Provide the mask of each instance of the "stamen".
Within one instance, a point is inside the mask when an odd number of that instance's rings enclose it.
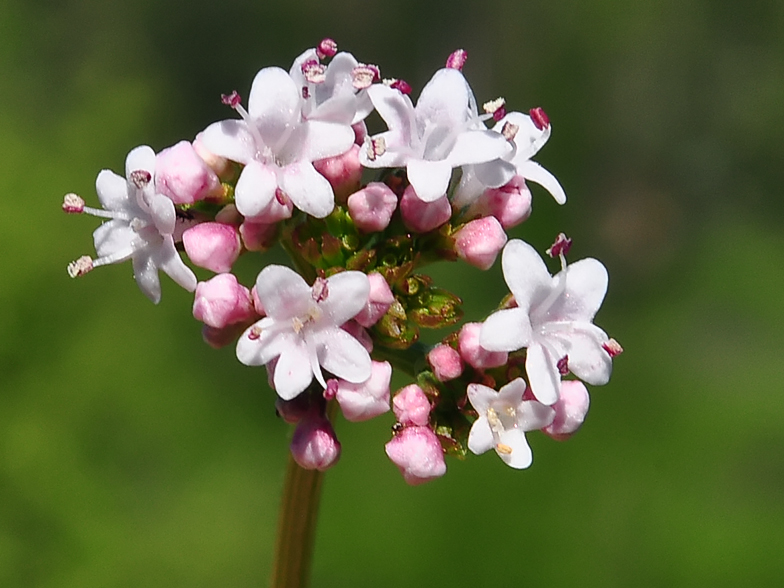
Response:
[[[298,335],[304,326],[304,322],[298,317],[295,317],[293,318],[292,319],[292,327],[295,333]]]
[[[389,87],[395,89],[399,91],[405,95],[409,95],[412,90],[411,86],[404,80],[400,79],[391,78],[383,80],[383,83]]]
[[[370,161],[375,161],[379,157],[383,155],[386,151],[386,143],[384,137],[380,137],[368,140],[367,152],[367,156]]]
[[[151,173],[145,170],[135,170],[130,173],[128,179],[136,188],[141,189],[148,185],[152,178]]]
[[[360,90],[365,89],[374,83],[380,81],[380,71],[377,66],[369,64],[360,64],[352,70],[353,88]]]
[[[308,60],[301,65],[301,70],[307,81],[311,83],[318,84],[323,83],[325,79],[326,66],[320,63],[316,60]]]
[[[84,212],[85,202],[82,198],[77,195],[73,193],[69,193],[64,196],[62,207],[63,211],[67,213],[80,213]]]
[[[483,105],[483,109],[486,113],[491,114],[493,118],[496,122],[500,121],[506,114],[505,105],[505,100],[502,96],[496,99],[488,102]]]
[[[332,400],[336,396],[338,389],[338,382],[335,378],[327,380],[327,385],[324,391],[323,395],[326,400]]]
[[[302,89],[302,98],[306,100],[310,97],[310,94],[309,89],[307,86],[303,86]]]
[[[315,302],[320,303],[328,298],[329,292],[328,283],[326,279],[318,277],[315,281],[312,287],[312,297]]]
[[[332,38],[326,38],[321,41],[316,49],[317,56],[321,59],[328,57],[333,57],[337,52],[337,44]]]
[[[559,233],[551,247],[546,250],[547,255],[553,258],[557,256],[564,256],[568,254],[572,244],[572,239],[568,238],[564,233]]]
[[[512,447],[509,446],[501,443],[497,443],[499,444],[496,444],[496,449],[498,453],[506,455],[510,455],[513,451]]]
[[[515,138],[519,130],[519,125],[517,125],[507,121],[502,127],[501,134],[509,141],[513,141]]]
[[[285,193],[282,189],[278,187],[275,192],[275,198],[278,203],[283,206],[286,206],[289,200]]]
[[[255,325],[249,330],[248,335],[248,339],[253,340],[258,340],[260,337],[262,333],[262,328],[257,325]]]
[[[614,338],[610,338],[607,342],[602,344],[602,348],[606,351],[611,358],[613,358],[619,355],[623,352],[623,348],[621,346]]]
[[[545,112],[541,107],[537,107],[530,110],[529,113],[533,123],[536,127],[540,131],[545,129],[550,126],[549,118]]]
[[[569,373],[568,360],[568,354],[559,360],[556,365],[558,370],[561,375],[565,375]]]
[[[93,260],[88,256],[83,256],[69,263],[67,267],[67,272],[70,277],[74,278],[82,276],[94,269]]]
[[[241,98],[236,90],[227,95],[225,94],[221,94],[221,99],[222,103],[231,107],[235,109],[239,106],[241,102]]]
[[[453,69],[462,70],[463,67],[467,59],[467,53],[464,49],[459,49],[450,54],[446,62],[446,68]]]

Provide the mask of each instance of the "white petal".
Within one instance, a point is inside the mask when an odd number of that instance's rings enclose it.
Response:
[[[489,406],[498,397],[498,393],[493,389],[485,385],[472,383],[467,386],[467,395],[470,402],[474,409],[481,415],[486,414]]]
[[[280,355],[285,348],[296,344],[294,331],[282,331],[273,318],[265,317],[247,329],[240,337],[237,342],[236,353],[238,360],[245,365],[252,366],[266,365]],[[260,331],[260,336],[256,338],[248,337],[252,330]]]
[[[570,339],[571,344],[568,355],[568,364],[570,371],[583,381],[593,385],[604,385],[609,381],[612,371],[612,361],[608,353],[603,349],[602,344],[607,341],[607,335],[600,329],[591,325],[585,326],[594,328],[575,332]]]
[[[513,308],[500,310],[492,314],[484,321],[480,333],[480,346],[489,351],[514,351],[528,346],[531,340],[532,330],[528,310],[520,308]]]
[[[491,161],[474,165],[476,177],[483,185],[489,188],[498,188],[508,183],[516,174],[516,167],[509,162],[501,159]]]
[[[287,267],[278,265],[269,265],[262,270],[257,277],[256,284],[257,295],[268,316],[273,318],[277,321],[286,320],[305,315],[312,306],[311,288],[299,274]]]
[[[308,387],[313,379],[313,372],[310,365],[310,358],[305,343],[300,341],[295,345],[291,345],[284,348],[275,366],[273,380],[276,392],[283,400],[291,400]]]
[[[403,143],[399,134],[395,131],[389,131],[370,137],[366,137],[364,142],[360,150],[360,162],[362,166],[374,169],[385,167],[402,167],[406,165],[411,156],[411,150],[407,143]],[[372,141],[381,142],[386,146],[384,151],[379,155],[375,155],[372,160],[368,155],[372,150]]]
[[[487,130],[475,130],[463,132],[459,134],[447,158],[453,167],[469,164],[488,162],[502,157],[511,154],[512,148],[508,141],[500,134]]]
[[[412,143],[412,137],[418,137],[416,128],[414,108],[409,97],[396,90],[381,84],[375,84],[367,89],[367,94],[378,113],[384,120],[390,130],[394,130],[401,138],[402,142],[408,145]]]
[[[238,212],[247,217],[257,216],[268,207],[275,195],[278,184],[276,173],[272,167],[260,163],[254,160],[249,163],[242,171],[236,185],[235,192],[235,202]]]
[[[280,186],[284,192],[292,201],[297,208],[317,218],[323,218],[330,214],[334,208],[334,194],[331,186],[326,178],[317,172],[311,162],[301,161],[283,167],[280,176]]]
[[[263,149],[264,145],[256,145],[256,141],[243,120],[225,120],[210,125],[202,132],[201,141],[205,147],[214,154],[246,165],[253,160],[257,152]]]
[[[561,379],[556,365],[559,358],[552,358],[549,353],[542,345],[534,344],[527,348],[526,365],[526,370],[532,391],[537,400],[548,406],[554,404],[558,399]]]
[[[496,446],[496,452],[507,465],[516,469],[524,469],[530,466],[532,462],[532,453],[530,447],[527,442],[523,431],[513,428],[501,432],[499,436],[499,443],[507,447],[501,452]]]
[[[155,154],[151,147],[145,145],[134,148],[127,156],[126,161],[126,178],[130,177],[131,172],[141,170],[149,172],[154,177],[155,169]]]
[[[604,265],[596,259],[585,258],[567,266],[566,273],[566,285],[563,293],[551,306],[546,315],[548,321],[574,321],[591,322],[601,305],[606,293],[608,284],[608,274]],[[559,273],[556,279],[563,279],[563,273]]]
[[[354,133],[351,127],[347,124],[317,120],[313,120],[303,123],[305,130],[299,150],[300,158],[310,161],[341,155],[350,149],[354,141]]]
[[[133,244],[137,237],[137,234],[130,227],[127,222],[116,220],[111,220],[101,224],[93,233],[94,246],[99,257],[107,257],[112,256],[122,251],[127,251],[132,253],[134,249]]]
[[[172,236],[166,236],[160,246],[156,248],[153,257],[154,262],[157,267],[168,275],[179,285],[191,293],[196,289],[197,283],[197,278],[191,269],[184,263],[176,249],[173,240]]]
[[[532,246],[520,240],[510,240],[505,247],[502,256],[502,267],[505,280],[513,295],[518,306],[527,312],[549,294],[555,284],[541,257]]]
[[[527,161],[517,166],[518,173],[526,179],[534,182],[545,188],[553,197],[558,204],[564,204],[566,201],[566,196],[564,191],[557,179],[549,172],[537,163],[532,161]]]
[[[248,111],[265,144],[274,150],[293,126],[297,125],[299,121],[301,103],[300,92],[292,78],[283,69],[276,67],[267,67],[258,72],[253,81],[248,101]]]
[[[319,363],[323,368],[338,377],[353,383],[360,383],[366,381],[371,376],[371,359],[364,347],[353,337],[341,329],[335,327],[320,330],[313,333],[308,333],[307,337],[315,344],[317,350]]]
[[[517,148],[513,161],[517,165],[518,165],[529,159],[540,150],[550,137],[552,127],[549,125],[544,129],[538,129],[534,124],[530,116],[519,112],[510,112],[504,117],[494,126],[493,130],[497,132],[501,133],[505,124],[510,123],[516,125],[518,129],[514,139],[514,142]]]
[[[519,407],[517,412],[518,416],[517,420],[518,428],[523,431],[528,431],[539,430],[548,426],[553,422],[556,412],[552,407],[543,404],[537,401],[523,401]]]
[[[152,219],[157,229],[161,235],[170,235],[175,231],[176,215],[174,205],[172,201],[167,197],[161,194],[157,194],[153,193],[150,197],[148,202]]]
[[[460,126],[467,120],[469,112],[469,97],[470,91],[467,83],[461,72],[455,69],[445,68],[437,71],[423,89],[417,101],[416,109],[416,116],[418,127],[424,129],[428,123],[434,123],[452,128]]]
[[[157,304],[160,302],[161,292],[158,270],[151,257],[148,252],[142,251],[134,254],[133,259],[133,263],[134,277],[139,287],[142,291],[153,303]]]
[[[315,60],[318,61],[318,57],[315,48],[309,48],[299,55],[294,61],[288,73],[294,82],[299,86],[306,86],[308,83],[303,74],[301,66],[306,62]]]
[[[128,184],[126,179],[109,170],[102,170],[98,175],[96,179],[96,189],[99,200],[104,209],[114,211],[119,211],[124,209],[129,205],[128,188]],[[135,202],[133,205],[135,210]]]
[[[492,432],[487,419],[484,415],[478,418],[473,424],[470,430],[468,440],[468,447],[473,453],[478,455],[483,453],[494,447],[495,444]]]
[[[353,86],[353,78],[352,73],[354,68],[359,64],[352,54],[345,52],[340,52],[332,58],[327,68],[324,83],[316,85],[315,91],[317,103],[321,104],[331,98],[340,96],[344,97],[349,96],[353,97],[356,91]]]
[[[409,159],[407,166],[407,172],[408,178],[415,191],[420,200],[427,202],[433,202],[444,196],[447,190],[451,176],[452,166],[448,161],[429,161],[417,159]]]
[[[504,386],[499,390],[497,400],[517,408],[523,401],[523,396],[526,390],[526,384],[523,379],[518,377]]]
[[[366,274],[356,271],[346,271],[333,275],[327,279],[328,291],[328,296],[319,306],[324,313],[322,321],[333,326],[340,326],[357,315],[364,308],[367,303],[370,290],[370,284]]]

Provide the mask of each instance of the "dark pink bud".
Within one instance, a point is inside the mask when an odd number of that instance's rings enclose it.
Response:
[[[439,344],[428,353],[427,358],[437,379],[443,382],[451,380],[460,376],[463,370],[463,362],[458,351],[448,345]]]
[[[459,49],[450,54],[446,62],[446,68],[461,70],[463,67],[467,59],[467,53],[464,49]]]
[[[498,254],[503,248],[507,241],[507,235],[498,220],[493,215],[471,221],[465,225],[453,235],[455,242],[455,250],[459,258],[480,269],[487,270],[492,266]]]
[[[549,118],[545,112],[541,107],[537,107],[530,110],[529,114],[534,124],[538,130],[545,130],[550,124]]]
[[[369,328],[378,322],[386,313],[389,309],[395,298],[385,278],[380,274],[376,272],[368,273],[368,278],[370,285],[370,290],[367,304],[354,318],[355,321],[365,328]]]
[[[451,205],[446,195],[432,202],[425,202],[418,197],[413,187],[409,185],[405,190],[400,202],[400,210],[404,225],[412,232],[423,233],[436,229],[448,221],[452,215]]]
[[[364,188],[349,196],[347,203],[350,216],[359,230],[366,233],[384,230],[389,224],[398,204],[397,196],[386,184],[379,182],[371,182]]]
[[[183,243],[186,253],[191,261],[196,265],[210,270],[217,273],[224,273],[229,271],[241,252],[241,245],[239,232],[237,228],[231,225],[213,222],[208,222],[196,225],[186,230],[183,234]]]
[[[412,384],[403,388],[397,392],[393,399],[393,410],[399,422],[404,425],[415,425],[424,426],[428,424],[431,407],[430,403],[422,388],[415,384]]]
[[[323,471],[335,465],[339,459],[341,451],[341,446],[329,420],[319,414],[315,410],[311,410],[298,424],[293,436],[290,448],[294,460],[304,469],[316,469]]]
[[[359,189],[362,172],[362,167],[359,159],[360,145],[354,144],[350,149],[341,155],[314,161],[313,164],[317,171],[330,182],[337,202],[343,204],[348,196]]]
[[[323,393],[324,398],[327,400],[331,400],[336,397],[338,390],[339,383],[337,379],[332,378],[326,381],[327,385]]]
[[[233,274],[224,273],[217,275],[205,282],[199,282],[196,287],[193,314],[196,319],[214,328],[222,328],[230,324],[241,323],[257,317],[254,309],[250,292],[247,288],[241,285]]]
[[[182,141],[175,145],[165,149],[156,156],[156,172],[155,183],[157,192],[169,197],[175,204],[191,204],[200,200],[223,193],[219,178],[215,173],[199,155],[190,142]]]

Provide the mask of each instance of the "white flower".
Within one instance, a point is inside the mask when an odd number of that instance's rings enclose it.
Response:
[[[520,377],[502,387],[498,392],[482,384],[468,384],[467,391],[469,401],[480,416],[473,424],[469,433],[468,446],[473,453],[480,454],[494,448],[499,457],[509,466],[518,469],[528,468],[532,462],[532,454],[524,432],[541,429],[551,424],[555,415],[555,410],[539,402],[532,400],[522,400],[527,385]]]
[[[544,404],[551,405],[557,401],[561,374],[570,371],[589,384],[600,385],[607,383],[611,374],[612,364],[610,355],[602,346],[609,341],[606,333],[591,323],[606,294],[608,282],[607,270],[599,261],[591,258],[580,260],[566,267],[554,277],[550,275],[542,259],[531,246],[521,240],[511,240],[503,251],[502,264],[505,280],[514,296],[517,307],[494,312],[484,323],[480,335],[480,345],[490,351],[512,351],[527,347],[526,369],[531,388],[536,398]]]
[[[390,87],[383,85],[372,85],[367,91],[374,106],[389,127],[388,131],[366,139],[365,146],[360,155],[361,163],[367,167],[406,167],[409,180],[419,198],[426,202],[436,201],[446,193],[453,167],[492,161],[511,153],[512,147],[500,133],[477,128],[475,99],[463,75],[456,69],[440,69],[423,89],[415,108],[409,97]]]
[[[256,281],[257,296],[268,315],[246,330],[237,343],[237,358],[246,365],[265,365],[278,358],[274,366],[273,383],[277,394],[285,400],[290,400],[306,389],[311,383],[314,376],[323,387],[327,387],[321,368],[342,379],[352,383],[362,383],[371,376],[371,362],[369,354],[357,340],[339,327],[363,310],[367,302],[370,286],[366,274],[354,271],[342,272],[326,279],[318,278],[312,288],[294,271],[284,266],[270,265],[262,270]]]
[[[507,137],[514,145],[514,149],[498,161],[464,167],[460,183],[455,192],[455,204],[460,207],[468,206],[481,195],[486,188],[497,188],[510,180],[512,175],[517,175],[541,185],[553,196],[557,203],[562,204],[566,203],[566,195],[558,180],[548,171],[531,159],[544,145],[550,137],[552,127],[542,109],[534,109],[535,121],[531,116],[518,112],[510,112],[497,122],[492,130]]]
[[[258,216],[272,203],[278,189],[301,210],[317,218],[324,218],[334,209],[334,193],[329,183],[312,165],[312,161],[344,154],[353,144],[355,134],[348,123],[329,120],[304,120],[302,114],[303,101],[300,89],[288,73],[279,68],[270,67],[261,70],[256,76],[251,87],[247,111],[240,105],[238,97],[228,98],[229,102],[242,116],[244,120],[228,120],[212,124],[202,134],[202,143],[213,153],[245,165],[236,185],[235,196],[237,209],[246,217]]]
[[[68,270],[72,277],[84,274],[96,267],[132,259],[135,279],[142,292],[156,304],[160,301],[161,293],[158,271],[162,270],[186,290],[194,291],[197,284],[196,276],[183,262],[176,250],[172,234],[175,230],[176,218],[174,204],[168,197],[156,193],[154,188],[155,154],[149,146],[140,146],[129,152],[126,161],[126,179],[109,170],[102,170],[96,180],[96,191],[104,210],[84,207],[82,202],[70,212],[83,212],[99,217],[112,219],[100,225],[93,233],[95,247],[98,259],[83,257],[69,265]]]

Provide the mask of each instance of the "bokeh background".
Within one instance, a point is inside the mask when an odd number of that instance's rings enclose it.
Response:
[[[534,187],[534,215],[513,233],[543,250],[562,229],[576,240],[571,258],[602,258],[611,275],[610,290],[596,322],[625,346],[610,385],[592,390],[592,408],[583,430],[566,444],[530,434],[536,461],[529,471],[510,471],[492,454],[449,463],[447,476],[423,487],[408,488],[383,453],[392,417],[359,424],[337,423],[344,450],[340,465],[327,473],[313,571],[314,587],[391,586],[781,586],[784,581],[784,405],[782,394],[784,258],[784,3],[773,0],[561,0],[266,2],[209,3],[178,0],[1,0],[0,10],[0,586],[12,588],[251,587],[266,586],[290,428],[275,417],[263,370],[241,366],[228,348],[216,352],[202,343],[190,296],[164,277],[163,303],[156,308],[136,289],[129,265],[108,267],[73,282],[64,273],[67,262],[91,251],[95,219],[67,217],[59,210],[63,193],[75,191],[95,204],[94,178],[102,167],[121,171],[129,148],[146,143],[160,150],[230,114],[218,96],[235,88],[244,96],[256,71],[267,64],[288,67],[295,56],[327,35],[387,76],[406,78],[418,91],[454,48],[469,52],[465,73],[480,102],[503,95],[513,110],[544,106],[554,125],[553,137],[537,159],[558,176],[570,199],[564,208]],[[436,278],[465,296],[468,318],[481,319],[506,291],[497,267],[487,275],[458,265],[432,268]],[[274,254],[240,264],[248,281],[263,264],[283,259]]]

